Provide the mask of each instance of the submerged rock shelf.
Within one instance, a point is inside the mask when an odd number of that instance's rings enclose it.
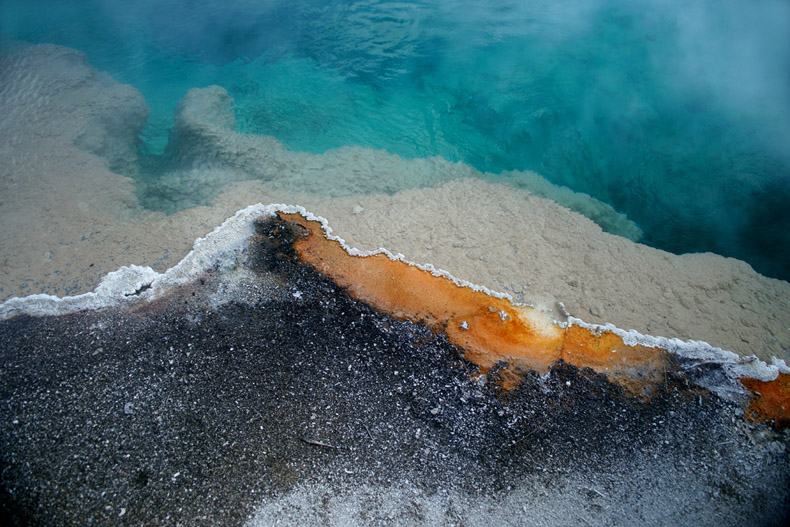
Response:
[[[594,223],[557,203],[602,221],[602,216],[617,219],[587,197],[551,186],[537,174],[501,175],[508,182],[493,183],[469,166],[437,158],[405,159],[383,151],[354,146],[313,154],[288,151],[275,137],[241,133],[228,125],[230,102],[220,87],[190,90],[178,107],[167,163],[154,165],[164,171],[151,180],[137,172],[149,163],[139,158],[137,139],[149,108],[135,87],[121,84],[91,66],[83,52],[59,46],[16,44],[2,51],[0,114],[4,132],[0,160],[0,193],[6,198],[0,206],[2,265],[0,269],[0,300],[39,293],[65,297],[95,290],[102,277],[126,264],[149,265],[161,272],[183,260],[194,240],[249,203],[301,203],[329,218],[353,246],[370,250],[383,246],[402,252],[412,261],[431,262],[459,277],[508,293],[520,302],[549,307],[561,301],[571,315],[598,324],[608,322],[646,334],[698,339],[745,356],[755,354],[768,363],[773,355],[790,363],[790,284],[761,276],[743,262],[710,254],[673,255],[602,232]],[[169,216],[143,209],[146,184],[170,185],[174,198],[220,193],[210,206],[192,207]],[[328,198],[326,192],[343,187],[352,195]],[[410,188],[419,182],[437,185],[429,188]],[[525,176],[536,183],[523,188]]]

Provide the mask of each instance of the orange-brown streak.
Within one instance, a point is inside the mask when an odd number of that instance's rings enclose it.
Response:
[[[560,359],[578,367],[588,367],[638,395],[644,395],[648,387],[662,385],[673,368],[668,352],[662,349],[626,345],[618,335],[608,331],[594,332],[580,326],[571,326],[565,330],[551,323],[538,311],[528,307],[516,306],[507,301],[470,288],[458,286],[448,278],[435,276],[412,265],[390,259],[382,254],[363,257],[353,257],[337,242],[326,238],[319,223],[307,220],[301,214],[279,214],[282,219],[304,226],[311,234],[294,242],[294,248],[301,259],[348,291],[350,295],[396,317],[424,323],[435,330],[444,332],[450,341],[464,350],[465,357],[486,372],[497,363],[508,363],[500,378],[504,389],[516,388],[523,372],[533,370],[544,373]],[[780,427],[790,426],[790,375],[782,374],[777,380],[765,383],[752,379],[742,379],[743,384],[756,395],[751,402],[750,413],[754,419],[773,422]]]
[[[790,426],[790,374],[780,373],[776,380],[768,382],[760,381],[756,379],[746,378],[741,379],[742,384],[754,394],[749,406],[747,414],[752,421],[771,421],[776,428],[783,429]]]
[[[287,221],[296,222],[310,230],[311,235],[296,241],[293,246],[302,259],[349,291],[352,297],[370,304],[397,317],[423,322],[433,329],[442,330],[451,342],[464,349],[468,359],[486,370],[499,361],[506,361],[545,373],[560,356],[564,331],[547,321],[545,325],[529,323],[522,318],[520,310],[509,302],[466,287],[459,287],[449,279],[435,276],[414,266],[390,259],[382,254],[360,258],[350,256],[340,244],[325,238],[320,224],[308,221],[299,214],[280,214]],[[507,314],[504,321],[500,312]]]
[[[667,373],[673,371],[669,356],[665,350],[637,345],[633,346],[625,344],[620,336],[608,331],[593,333],[589,329],[578,326],[570,326],[566,332],[562,358],[566,362],[580,368],[589,367],[597,372],[605,374],[613,381],[626,387],[636,394],[645,394],[645,388],[665,382]]]

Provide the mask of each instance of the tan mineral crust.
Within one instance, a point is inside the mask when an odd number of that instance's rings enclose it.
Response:
[[[770,363],[772,355],[790,362],[790,283],[761,276],[744,262],[711,254],[673,255],[603,231],[598,225],[575,210],[596,207],[611,219],[612,229],[634,238],[634,230],[622,216],[589,198],[559,188],[555,195],[569,207],[538,195],[552,195],[538,174],[533,192],[504,182],[488,183],[471,167],[438,159],[408,160],[380,151],[349,146],[318,155],[287,151],[275,138],[235,133],[227,114],[227,93],[217,87],[190,91],[178,110],[176,123],[182,143],[190,136],[220,164],[200,171],[193,166],[162,178],[163,185],[172,179],[178,189],[205,188],[210,177],[222,181],[206,205],[191,206],[170,215],[145,209],[139,202],[134,180],[119,173],[133,174],[138,163],[134,141],[149,112],[139,92],[93,69],[81,53],[57,46],[41,45],[7,51],[0,60],[0,266],[0,300],[39,293],[73,295],[93,290],[105,274],[129,264],[148,265],[160,272],[182,260],[196,238],[203,236],[237,210],[254,203],[296,203],[325,218],[348,245],[365,251],[384,247],[414,262],[432,264],[456,277],[510,295],[515,301],[531,304],[556,319],[563,319],[560,301],[569,314],[591,323],[605,323],[651,335],[699,340],[745,356],[754,354]],[[212,118],[196,119],[191,109],[217,106]],[[431,187],[411,188],[417,179],[430,182]],[[343,192],[328,192],[333,183]]]

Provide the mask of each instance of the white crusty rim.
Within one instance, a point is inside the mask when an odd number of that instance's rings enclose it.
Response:
[[[142,301],[150,302],[166,293],[170,288],[190,282],[212,268],[232,267],[238,264],[240,256],[254,230],[253,221],[262,216],[272,216],[278,212],[301,215],[308,220],[319,222],[327,239],[337,241],[351,256],[385,255],[392,260],[411,265],[437,276],[447,278],[460,287],[466,287],[497,298],[506,299],[515,304],[511,296],[455,277],[448,272],[429,264],[419,264],[407,260],[403,254],[395,254],[384,248],[371,251],[362,251],[347,244],[344,239],[334,234],[326,219],[315,215],[300,206],[281,204],[255,204],[238,211],[204,237],[196,239],[191,250],[178,264],[160,274],[149,267],[133,265],[123,267],[106,275],[94,291],[74,296],[59,297],[43,294],[12,298],[0,305],[0,319],[7,319],[18,315],[55,316],[86,310],[94,310]],[[712,346],[705,342],[645,335],[633,330],[623,330],[611,324],[591,324],[569,315],[567,322],[554,322],[563,327],[574,325],[594,331],[608,331],[619,335],[627,345],[638,345],[665,350],[680,357],[707,363],[720,363],[732,378],[748,377],[771,382],[781,373],[790,373],[790,369],[784,360],[773,358],[770,365],[754,356],[743,358],[734,353]]]

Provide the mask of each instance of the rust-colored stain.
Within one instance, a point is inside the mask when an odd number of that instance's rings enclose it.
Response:
[[[666,349],[626,345],[620,336],[608,331],[592,331],[581,326],[559,327],[543,313],[527,306],[515,306],[510,302],[467,287],[460,287],[448,278],[435,275],[404,262],[392,260],[383,254],[360,257],[351,255],[336,241],[327,239],[319,222],[308,220],[300,214],[278,213],[281,219],[303,226],[310,233],[292,243],[298,258],[346,289],[351,297],[397,317],[423,323],[447,336],[448,340],[463,350],[465,358],[480,367],[483,374],[495,369],[503,389],[515,388],[526,371],[546,373],[559,359],[578,367],[588,367],[638,396],[646,396],[655,388],[666,383],[668,373],[674,372],[675,368]],[[790,376],[781,374],[778,380],[766,383],[745,378],[742,383],[755,394],[749,411],[756,419],[773,422],[782,427],[790,425]]]
[[[747,414],[752,421],[771,421],[776,428],[783,429],[790,426],[790,374],[780,373],[776,380],[769,382],[765,382],[750,378],[741,378],[742,384],[754,394],[749,406]]]
[[[593,332],[586,328],[572,325],[566,329],[564,344],[561,358],[566,362],[580,368],[587,367],[604,374],[611,380],[627,388],[637,395],[645,395],[650,387],[665,383],[668,371],[674,371],[674,367],[669,359],[669,354],[665,350],[637,345],[633,346],[625,344],[620,336],[609,331]]]
[[[346,289],[353,298],[367,303],[396,317],[422,322],[434,329],[443,331],[450,341],[466,351],[465,357],[486,371],[500,361],[545,373],[560,356],[565,330],[554,325],[548,317],[536,310],[514,306],[510,302],[470,288],[460,287],[447,278],[435,276],[417,267],[389,259],[386,255],[378,254],[362,258],[349,255],[338,242],[328,240],[323,234],[321,224],[307,220],[299,214],[280,214],[286,221],[298,223],[310,231],[310,235],[295,241],[294,248],[301,259]]]

